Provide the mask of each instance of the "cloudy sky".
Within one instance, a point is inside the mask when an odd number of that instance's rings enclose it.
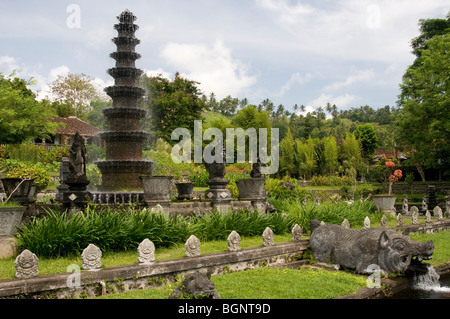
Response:
[[[316,108],[329,102],[337,105],[339,109],[369,105],[375,108],[396,104],[398,89],[403,74],[414,58],[410,51],[410,40],[419,34],[418,21],[422,18],[444,18],[450,9],[449,0],[317,0],[167,0],[163,1],[141,0],[118,1],[52,0],[34,1],[28,0],[6,1],[0,1],[0,72],[8,76],[13,70],[20,70],[19,76],[26,78],[33,77],[37,82],[33,89],[43,98],[48,91],[48,84],[56,79],[57,75],[69,72],[88,74],[99,87],[113,85],[112,78],[105,72],[115,64],[108,54],[116,50],[110,39],[117,35],[112,26],[117,22],[116,18],[125,8],[131,11],[139,18],[136,22],[140,27],[136,35],[142,42],[136,49],[142,56],[136,65],[150,74],[160,74],[172,78],[176,72],[201,83],[200,87],[205,94],[214,92],[219,99],[229,95],[241,99],[245,97],[253,104],[258,104],[268,97],[275,105],[282,104],[291,111],[294,104]]]

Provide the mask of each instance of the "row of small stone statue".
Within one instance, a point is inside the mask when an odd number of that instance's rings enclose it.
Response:
[[[15,260],[16,278],[23,279],[30,278],[38,276],[38,257],[26,248],[21,254],[17,256]],[[102,265],[101,261],[102,253],[98,247],[90,243],[83,251],[81,255],[82,261],[82,269],[90,271],[95,271],[100,269]],[[142,264],[150,264],[155,261],[155,244],[148,239],[144,239],[138,247],[138,262]],[[196,236],[192,235],[185,243],[186,257],[195,257],[200,255],[200,241]],[[241,250],[240,244],[241,240],[240,236],[236,231],[232,231],[228,237],[228,251],[232,252]],[[274,233],[268,226],[263,233],[263,245],[265,247],[274,245]],[[303,230],[297,223],[292,230],[292,240],[295,242],[302,240]]]
[[[404,197],[402,203],[402,213],[408,216],[411,212],[409,210],[407,194],[404,194]],[[423,194],[422,202],[421,209],[422,207],[422,212],[425,212],[429,210],[428,200],[427,199],[426,194]],[[445,214],[450,217],[450,196],[445,197]],[[440,209],[442,210],[439,206],[435,206],[433,210],[434,210],[434,215],[437,216],[436,209]],[[414,207],[417,209],[417,207],[413,206],[412,205],[411,209]]]

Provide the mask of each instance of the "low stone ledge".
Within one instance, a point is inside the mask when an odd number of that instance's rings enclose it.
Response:
[[[13,279],[0,281],[0,298],[18,297],[23,298],[45,298],[50,296],[54,298],[71,298],[84,293],[90,296],[100,295],[99,282],[103,282],[114,286],[119,280],[122,290],[141,289],[152,286],[154,282],[161,282],[161,278],[171,279],[177,275],[195,271],[211,270],[214,276],[227,271],[241,270],[269,265],[283,264],[301,258],[304,252],[309,246],[309,240],[302,241],[285,243],[264,247],[249,248],[234,252],[224,252],[202,255],[195,257],[188,257],[159,261],[149,264],[136,264],[102,269],[95,271],[83,271],[79,273],[79,286],[75,288],[68,288],[68,282],[77,273],[65,273],[50,275],[42,275],[29,279]]]

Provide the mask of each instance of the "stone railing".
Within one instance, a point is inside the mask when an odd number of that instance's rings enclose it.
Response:
[[[279,244],[274,244],[272,231],[268,227],[263,233],[262,246],[258,247],[241,249],[240,244],[240,237],[236,232],[232,232],[228,239],[228,251],[202,255],[200,242],[195,236],[191,236],[186,243],[186,257],[167,260],[155,261],[155,252],[153,243],[147,239],[139,245],[136,264],[124,266],[107,268],[101,268],[101,251],[95,245],[89,245],[83,252],[81,270],[79,265],[74,264],[67,267],[68,273],[38,276],[38,258],[31,252],[25,249],[16,259],[16,279],[4,280],[0,281],[0,298],[73,298],[102,295],[108,292],[115,292],[147,288],[160,285],[164,282],[174,282],[177,276],[196,271],[204,272],[209,271],[214,275],[230,272],[267,266],[285,265],[302,259],[304,251],[309,248],[309,240],[302,238],[302,232],[300,227],[296,225],[292,232],[292,241]]]

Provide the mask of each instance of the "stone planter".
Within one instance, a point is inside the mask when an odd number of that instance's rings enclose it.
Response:
[[[375,205],[379,211],[391,214],[393,216],[395,216],[396,212],[395,206],[396,196],[394,195],[389,195],[385,194],[387,195],[374,195],[372,199]]]
[[[239,200],[257,200],[266,199],[267,196],[264,188],[265,184],[265,177],[257,178],[238,179],[236,182],[239,194]]]
[[[151,176],[141,175],[140,178],[142,182],[144,193],[144,198],[147,203],[151,202],[156,204],[160,203],[166,203],[170,202],[169,193],[170,187],[173,177],[174,176]]]
[[[177,183],[175,184],[178,192],[178,196],[177,199],[182,200],[188,200],[192,199],[193,195],[192,196],[194,185],[192,182],[187,182],[185,183]]]
[[[35,186],[33,185],[34,179],[28,180],[24,180],[23,183],[21,178],[2,178],[1,180],[6,194],[8,196],[13,192],[10,200],[24,204],[29,203],[34,203],[34,198],[33,198],[35,190]]]
[[[24,206],[17,207],[0,207],[0,236],[12,236],[16,235],[18,226],[19,228],[24,213],[27,208]]]

